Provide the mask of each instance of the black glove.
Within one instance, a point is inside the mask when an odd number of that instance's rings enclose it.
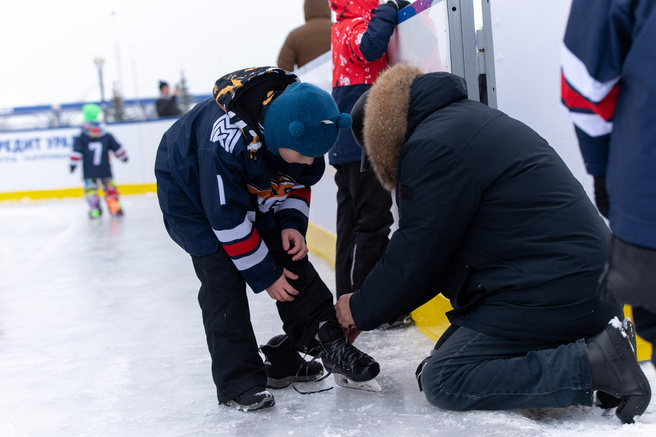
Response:
[[[609,217],[609,200],[608,195],[606,189],[606,180],[605,175],[601,176],[594,176],[594,193],[595,201],[597,208],[602,215],[607,218]]]
[[[404,0],[390,0],[385,3],[388,6],[392,7],[396,10],[398,11],[398,10],[402,9],[410,4],[410,1]]]
[[[70,166],[70,173],[73,173],[76,167],[77,166],[71,165]]]

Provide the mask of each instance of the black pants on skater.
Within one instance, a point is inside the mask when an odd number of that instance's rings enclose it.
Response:
[[[202,312],[208,346],[212,361],[212,376],[217,388],[218,401],[224,403],[255,386],[265,386],[267,380],[263,362],[258,352],[258,345],[252,328],[245,281],[223,248],[219,247],[218,252],[205,256],[192,256],[193,264],[201,285],[198,298]],[[332,294],[309,261],[307,256],[298,261],[292,261],[290,256],[283,250],[280,230],[272,230],[259,233],[278,264],[297,274],[300,278],[289,282],[299,293],[292,302],[277,302],[277,309],[285,331],[295,346],[301,350],[307,350],[315,344],[314,337],[318,330],[320,321],[336,320]],[[266,293],[259,299],[271,299]]]
[[[335,267],[337,297],[360,289],[365,279],[382,256],[388,244],[390,229],[393,223],[393,216],[391,212],[392,200],[390,192],[384,189],[377,179],[373,170],[360,171],[360,162],[335,165],[336,171],[335,180],[337,187],[337,221],[336,225],[337,237]]]
[[[646,309],[638,307],[632,307],[633,321],[634,322],[637,334],[650,343],[652,347],[652,352],[651,361],[656,367],[656,314]]]

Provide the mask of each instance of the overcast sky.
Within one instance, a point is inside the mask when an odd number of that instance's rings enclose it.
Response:
[[[158,81],[162,79],[173,85],[180,80],[182,70],[192,94],[211,94],[214,81],[225,73],[248,66],[275,65],[279,51],[288,32],[304,23],[303,0],[185,0],[3,0],[0,17],[0,108],[100,100],[98,71],[93,59],[104,58],[104,84],[106,100],[111,98],[114,84],[118,85],[126,98],[141,97],[155,97],[158,93]]]

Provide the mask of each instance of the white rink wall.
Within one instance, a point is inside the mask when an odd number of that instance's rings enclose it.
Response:
[[[24,192],[68,189],[80,187],[82,175],[79,168],[73,173],[69,173],[69,159],[74,139],[80,132],[80,128],[56,128],[48,129],[0,132],[0,193]],[[116,160],[112,161],[114,176],[118,185],[132,185],[155,184],[154,161],[158,144],[163,134],[176,119],[167,118],[159,120],[108,124],[107,129],[128,152],[129,162],[125,164]]]

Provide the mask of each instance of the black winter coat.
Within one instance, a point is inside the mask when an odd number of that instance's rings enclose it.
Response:
[[[370,94],[365,121],[365,142],[375,170],[385,186],[396,189],[400,220],[386,252],[350,303],[356,327],[370,329],[418,307],[441,292],[454,306],[448,316],[451,323],[491,335],[512,339],[528,339],[553,343],[569,342],[596,333],[614,316],[620,314],[620,307],[602,304],[596,294],[596,285],[608,251],[609,231],[581,186],[561,159],[545,140],[527,126],[499,111],[468,99],[464,80],[448,73],[412,73],[413,68],[390,72],[379,86],[386,92]],[[400,134],[383,131],[385,124],[400,127]],[[398,112],[402,112],[400,123],[395,123],[394,111]],[[394,137],[407,139],[394,145]],[[415,74],[416,79],[408,81],[407,74]]]

